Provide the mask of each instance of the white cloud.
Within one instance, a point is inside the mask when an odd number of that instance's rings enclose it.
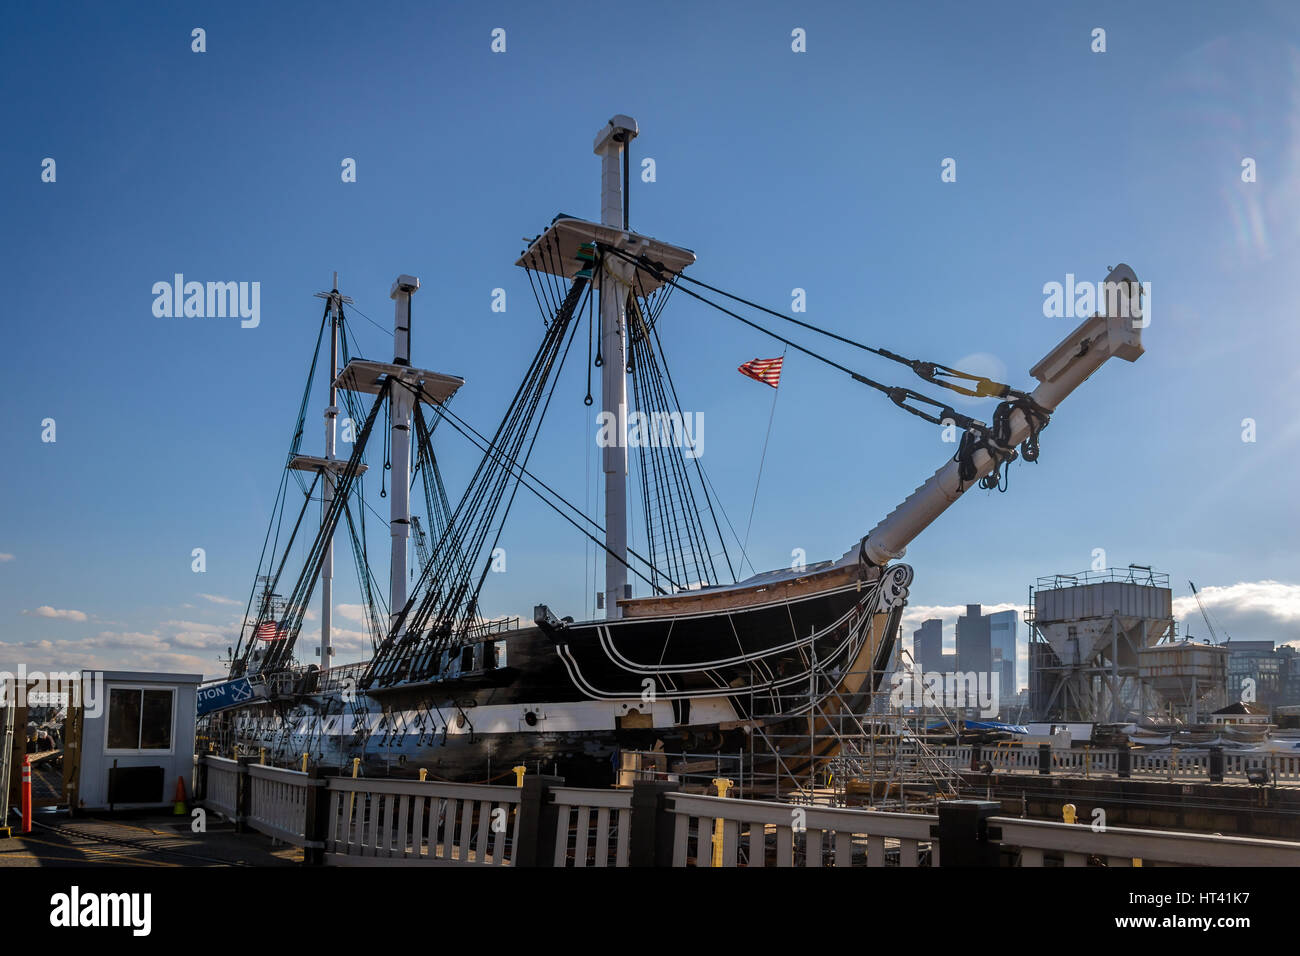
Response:
[[[1207,609],[1220,641],[1230,636],[1237,640],[1271,640],[1277,643],[1290,643],[1300,640],[1300,586],[1269,579],[1222,586],[1210,585],[1199,589],[1201,600]],[[1190,634],[1206,640],[1210,635],[1194,596],[1190,594],[1173,599],[1174,616],[1181,620],[1180,635]]]
[[[342,618],[360,623],[364,623],[365,619],[365,613],[364,606],[359,604],[337,604],[334,611]]]
[[[33,610],[22,610],[24,615],[48,618],[63,619],[83,622],[88,619],[86,613],[78,610],[66,610],[58,609],[48,606],[40,606]]]
[[[237,606],[241,606],[241,602],[233,599],[222,596],[203,593],[199,593],[196,595],[212,603],[222,605]]]
[[[238,631],[238,622],[219,625],[179,620],[163,621],[150,631],[102,631],[92,636],[72,640],[54,639],[36,639],[23,642],[0,642],[0,669],[14,670],[21,663],[29,670],[137,670],[182,673],[199,673],[209,677],[221,676],[225,669],[217,662],[227,646],[233,644]]]
[[[0,553],[0,563],[12,561],[16,558],[12,553]]]
[[[178,673],[205,673],[214,677],[220,671],[213,660],[173,650],[168,642],[157,635],[134,632],[102,632],[93,637],[76,640],[39,640],[21,643],[0,643],[0,668],[12,671],[21,663],[26,665],[27,670],[60,671],[128,669]]]

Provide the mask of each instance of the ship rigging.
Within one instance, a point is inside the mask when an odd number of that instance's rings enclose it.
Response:
[[[356,358],[347,319],[352,302],[335,288],[321,295],[327,305],[230,677],[255,676],[265,688],[254,711],[215,717],[266,739],[265,718],[277,751],[342,761],[350,754],[391,769],[392,758],[454,778],[479,779],[483,766],[544,756],[596,778],[624,746],[646,746],[673,735],[723,746],[827,710],[857,713],[890,657],[913,571],[896,562],[916,536],[973,485],[1005,489],[1005,466],[1017,457],[1037,460],[1040,434],[1063,399],[1112,356],[1134,361],[1141,355],[1139,286],[1132,270],[1121,264],[1106,278],[1127,297],[1117,308],[1086,320],[1030,371],[1038,386],[1028,392],[934,361],[911,358],[809,324],[685,274],[695,253],[630,230],[626,168],[636,122],[617,115],[598,133],[594,147],[602,166],[600,222],[559,215],[518,257],[545,322],[541,341],[495,431],[485,436],[450,407],[463,379],[411,366],[412,301],[420,279],[403,274],[394,283],[394,359],[388,363]],[[684,415],[660,335],[665,306],[678,291],[862,384],[923,421],[963,431],[957,453],[838,560],[737,580],[744,548],[691,441],[634,442],[644,550],[629,545],[629,441],[601,443],[604,521],[598,521],[536,474],[530,463],[574,343],[587,350],[585,403],[623,425],[632,409],[653,423]],[[508,629],[483,615],[482,590],[521,487],[553,510],[605,554],[601,620],[578,622],[538,605],[532,626]],[[342,523],[348,529],[373,655],[358,667],[345,705],[329,675],[334,536]],[[968,397],[999,400],[989,425],[911,387],[886,384],[769,327],[759,315],[906,367],[923,381]],[[390,502],[390,585],[386,604],[366,549],[365,450],[383,435],[382,495]],[[445,423],[482,456],[460,496],[451,503],[434,452],[435,431]],[[301,453],[307,404],[329,330],[329,393],[323,458]],[[318,582],[322,591],[320,672],[297,665],[293,651]],[[361,423],[347,458],[335,455],[339,395],[351,423]],[[283,543],[292,473],[304,500]],[[314,533],[304,527],[318,488],[322,516]],[[299,536],[309,543],[296,575],[288,563]],[[409,496],[419,482],[425,515],[412,514]],[[407,575],[412,532],[420,566]],[[629,578],[640,580],[649,593],[635,598]],[[734,561],[724,523],[742,552]],[[599,398],[593,396],[592,369],[600,371]]]

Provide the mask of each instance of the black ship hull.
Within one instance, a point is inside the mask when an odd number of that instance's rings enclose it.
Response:
[[[507,631],[445,651],[430,680],[375,680],[363,691],[365,666],[309,674],[294,692],[225,719],[225,738],[245,754],[265,752],[268,762],[295,766],[305,753],[311,763],[350,770],[354,760],[363,774],[413,776],[423,769],[432,778],[464,782],[508,780],[515,766],[562,776],[569,784],[601,786],[615,782],[625,753],[641,752],[713,754],[753,769],[780,762],[785,770],[797,774],[800,762],[835,745],[828,726],[836,713],[860,713],[878,687],[892,650],[912,571],[903,564],[884,569],[860,565],[774,583],[642,604],[622,619]]]

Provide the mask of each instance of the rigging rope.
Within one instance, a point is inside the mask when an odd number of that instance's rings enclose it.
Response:
[[[612,252],[663,282],[670,283],[692,297],[793,349],[848,375],[860,383],[882,392],[897,406],[933,424],[945,425],[950,422],[965,428],[988,428],[977,419],[959,413],[948,405],[904,386],[890,386],[876,381],[744,317],[678,283],[674,274],[660,264],[650,263],[644,256],[633,257],[616,248],[602,246],[603,251]],[[937,416],[906,404],[909,400],[939,408]]]
[[[908,359],[886,349],[871,347],[782,314],[669,269],[660,262],[651,262],[645,255],[633,256],[618,248],[601,244],[601,252],[613,253],[666,285],[678,288],[707,305],[774,339],[850,376],[857,381],[881,392],[899,408],[939,426],[957,425],[966,432],[955,458],[960,463],[963,483],[974,479],[973,455],[982,448],[994,458],[994,471],[980,480],[981,487],[1006,489],[1000,474],[1000,466],[1014,456],[1014,450],[1005,446],[1010,439],[1010,417],[1015,410],[1020,410],[1029,424],[1030,433],[1021,447],[1026,461],[1037,461],[1039,432],[1049,422],[1049,413],[1035,402],[1031,395],[979,376],[974,376],[940,364]],[[920,377],[968,396],[1004,398],[995,411],[995,421],[992,428],[979,420],[959,413],[949,405],[907,387],[886,385],[871,379],[815,351],[799,344],[681,285],[678,280],[685,280],[805,328],[911,367]],[[942,374],[976,382],[974,390],[940,380]],[[939,410],[933,415],[919,406],[928,406]]]
[[[911,368],[918,376],[933,383],[971,397],[1022,397],[1024,393],[983,376],[969,374],[939,363],[908,358],[883,347],[873,347],[787,315],[721,289],[682,273],[673,273],[675,279],[681,279],[801,327]],[[973,389],[940,380],[938,375],[945,375],[977,383]]]
[[[776,405],[780,393],[778,384],[774,389],[773,400],[758,470],[745,539],[743,547],[746,551],[752,525],[752,522],[756,507],[756,503],[764,464],[772,427]],[[786,354],[783,350],[782,359]]]

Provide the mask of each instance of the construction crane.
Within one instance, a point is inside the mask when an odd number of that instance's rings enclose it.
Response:
[[[430,560],[428,545],[427,535],[420,523],[418,515],[412,514],[410,518],[411,524],[415,532],[415,539],[417,551],[421,567],[427,566]]]
[[[1232,637],[1224,630],[1225,640],[1220,642],[1207,610],[1193,582],[1189,579],[1188,583],[1191,588],[1194,597],[1209,631],[1213,643],[1229,643]]]

